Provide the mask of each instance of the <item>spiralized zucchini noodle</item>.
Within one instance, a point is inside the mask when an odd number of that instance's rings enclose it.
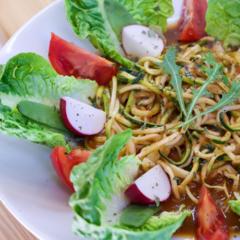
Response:
[[[136,154],[141,161],[142,173],[159,163],[167,173],[171,181],[174,198],[179,199],[183,196],[187,196],[196,204],[199,199],[192,193],[191,183],[204,183],[207,187],[224,193],[228,199],[234,197],[233,193],[239,190],[240,147],[240,102],[237,100],[223,109],[198,117],[192,122],[187,130],[179,126],[182,122],[182,117],[176,99],[176,94],[170,83],[171,77],[163,71],[161,65],[164,55],[158,58],[146,57],[140,59],[139,64],[144,73],[142,76],[137,76],[126,70],[121,69],[117,77],[113,78],[111,87],[99,87],[97,92],[96,105],[106,111],[108,118],[104,131],[97,136],[85,138],[85,146],[90,149],[94,149],[103,144],[109,136],[123,131],[128,128],[133,129],[133,137],[121,154],[125,155]],[[202,68],[204,56],[208,51],[212,53],[217,62],[223,65],[223,72],[228,79],[228,83],[218,79],[207,86],[208,94],[200,97],[194,108],[192,115],[194,116],[217,103],[223,94],[228,92],[234,79],[240,79],[240,51],[230,50],[224,50],[222,44],[208,36],[197,43],[192,44],[178,45],[177,50],[177,63],[180,67],[180,74],[183,80],[183,95],[185,103],[189,104],[193,96],[193,91],[200,88],[206,80],[206,75]],[[224,180],[220,183],[213,184],[212,180],[218,175]]]

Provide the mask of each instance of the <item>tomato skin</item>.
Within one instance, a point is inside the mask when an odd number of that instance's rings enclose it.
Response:
[[[77,78],[85,78],[97,81],[99,85],[107,85],[117,73],[117,68],[115,64],[111,62],[106,59],[94,54],[87,51],[63,39],[52,33],[49,49],[49,59],[52,65],[57,72],[62,75],[73,76]]]
[[[206,23],[206,13],[208,5],[207,0],[184,0],[184,7],[182,15],[180,22],[180,29],[181,27],[180,34],[178,39],[179,41],[188,42],[197,41],[199,40],[206,35],[205,31]]]
[[[86,150],[76,149],[72,150],[69,154],[66,154],[66,149],[63,147],[56,147],[52,150],[51,157],[52,163],[57,174],[63,183],[67,186],[73,191],[74,191],[73,185],[71,181],[70,180],[70,175],[73,168],[75,166],[81,163],[86,162],[89,157],[91,153],[90,152]]]
[[[201,189],[200,197],[197,209],[197,225],[196,240],[226,240],[230,239],[229,232],[225,219],[225,218],[222,212],[217,206],[210,194],[208,190],[204,185]]]

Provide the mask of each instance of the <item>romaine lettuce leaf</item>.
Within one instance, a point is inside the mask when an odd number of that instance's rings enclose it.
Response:
[[[119,40],[110,23],[108,19],[107,12],[105,8],[105,1],[101,0],[65,0],[66,11],[68,19],[75,33],[82,39],[89,38],[94,47],[95,47],[105,56],[116,61],[117,62],[130,68],[134,66],[134,63],[124,57],[124,54]],[[116,1],[114,0],[107,0],[110,1]]]
[[[208,8],[206,18],[207,25],[206,28],[206,32],[210,35],[224,41],[224,44],[228,46],[228,45],[239,46],[240,44],[240,0],[233,0],[229,1],[223,0],[209,0],[208,3]]]
[[[165,31],[167,26],[167,19],[171,16],[173,15],[173,7],[172,0],[147,0],[149,1],[143,0],[116,0],[120,3],[128,10],[136,21],[144,25],[151,26],[151,25],[160,27],[163,31]]]
[[[74,168],[71,175],[71,179],[74,185],[76,192],[72,197],[70,203],[71,205],[78,213],[81,212],[81,216],[90,223],[98,225],[103,223],[103,214],[107,209],[106,201],[110,201],[113,195],[123,192],[125,187],[132,182],[138,169],[138,159],[132,156],[126,157],[119,161],[118,158],[119,152],[131,137],[131,131],[129,130],[114,136],[103,146],[98,148],[91,156],[86,164],[82,164]]]
[[[61,133],[50,129],[40,124],[34,122],[26,118],[16,110],[12,110],[12,109],[0,103],[0,132],[5,134],[22,138],[29,140],[33,142],[42,144],[46,145],[50,147],[60,146],[64,146],[68,148],[68,145],[65,140],[65,136]]]
[[[122,226],[100,225],[96,225],[88,223],[87,221],[78,215],[75,215],[73,227],[73,231],[79,236],[85,239],[104,240],[153,240],[168,240],[172,239],[172,236],[177,229],[180,228],[186,218],[192,214],[189,211],[185,210],[181,212],[163,212],[160,216],[156,216],[152,217],[140,228],[126,228]]]
[[[128,202],[124,198],[124,192],[135,177],[138,171],[139,161],[135,156],[127,156],[119,160],[118,156],[121,149],[128,141],[131,137],[131,131],[128,130],[110,138],[104,145],[96,150],[91,156],[87,162],[77,166],[72,170],[71,179],[76,191],[72,196],[70,200],[70,204],[75,214],[73,228],[74,232],[78,235],[88,239],[107,240],[113,239],[118,240],[126,239],[131,240],[152,239],[171,239],[172,234],[179,228],[185,219],[191,212],[185,211],[174,213],[165,212],[158,216],[151,217],[144,225],[139,228],[131,228],[120,225],[119,220],[120,212],[127,206]]]
[[[240,215],[240,200],[230,200],[228,203],[232,211],[238,215]]]
[[[124,55],[121,45],[121,38],[120,33],[123,27],[127,25],[133,24],[156,25],[165,30],[167,18],[173,14],[172,0],[148,0],[150,1],[139,0],[65,0],[66,10],[69,21],[75,33],[82,39],[88,38],[95,47],[105,56],[129,68],[136,66],[133,62],[127,59]],[[108,8],[115,9],[112,11]]]
[[[58,75],[47,61],[39,55],[32,53],[23,53],[17,55],[8,61],[4,68],[0,81],[0,98],[4,104],[14,107],[20,100],[30,100],[43,103],[50,105],[59,105],[59,99],[63,96],[69,96],[85,102],[89,102],[89,98],[95,95],[97,85],[96,82],[88,80],[78,80],[73,77],[63,76]]]

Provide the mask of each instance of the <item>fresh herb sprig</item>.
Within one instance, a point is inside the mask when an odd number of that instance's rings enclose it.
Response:
[[[208,93],[207,89],[208,85],[215,81],[219,75],[222,67],[222,65],[216,62],[212,54],[211,53],[207,53],[205,57],[205,63],[209,66],[205,66],[204,68],[204,72],[208,75],[208,78],[200,88],[200,89],[193,92],[193,97],[191,102],[188,108],[187,113],[185,120],[185,122],[188,122],[190,119],[194,108],[200,98]]]
[[[221,99],[214,105],[206,109],[206,111],[200,113],[193,117],[187,121],[186,121],[177,127],[185,127],[194,121],[198,118],[205,115],[209,114],[218,110],[230,104],[231,104],[239,98],[240,94],[240,82],[238,81],[233,81],[230,89],[227,93],[223,94]]]
[[[181,111],[184,116],[186,117],[187,115],[186,107],[184,102],[182,84],[182,79],[179,72],[181,67],[176,64],[176,48],[174,47],[170,47],[172,48],[169,48],[165,56],[164,60],[162,64],[163,69],[167,74],[171,75],[171,82],[170,82],[176,93],[177,100]]]

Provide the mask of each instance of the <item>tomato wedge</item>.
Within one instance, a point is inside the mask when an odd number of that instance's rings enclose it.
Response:
[[[182,16],[180,22],[181,22],[180,27],[181,28],[179,37],[179,41],[189,42],[196,41],[200,39],[206,35],[205,30],[206,24],[206,20],[205,20],[208,4],[207,0],[184,0],[183,11]]]
[[[229,233],[227,225],[225,221],[225,218],[222,212],[217,206],[210,194],[208,190],[204,185],[201,189],[200,197],[197,209],[197,226],[196,239],[199,240],[226,240],[230,239]]]
[[[51,156],[52,162],[57,174],[64,184],[65,183],[73,192],[74,190],[73,186],[70,180],[70,176],[72,169],[74,166],[84,162],[88,159],[91,153],[89,151],[80,149],[76,149],[72,150],[69,154],[66,154],[66,149],[63,147],[57,147],[52,150]]]
[[[117,73],[117,68],[115,64],[111,62],[106,59],[89,52],[63,39],[52,33],[49,50],[49,58],[52,65],[57,72],[62,75],[73,76],[80,78],[85,78],[97,81],[99,85],[107,85]]]

